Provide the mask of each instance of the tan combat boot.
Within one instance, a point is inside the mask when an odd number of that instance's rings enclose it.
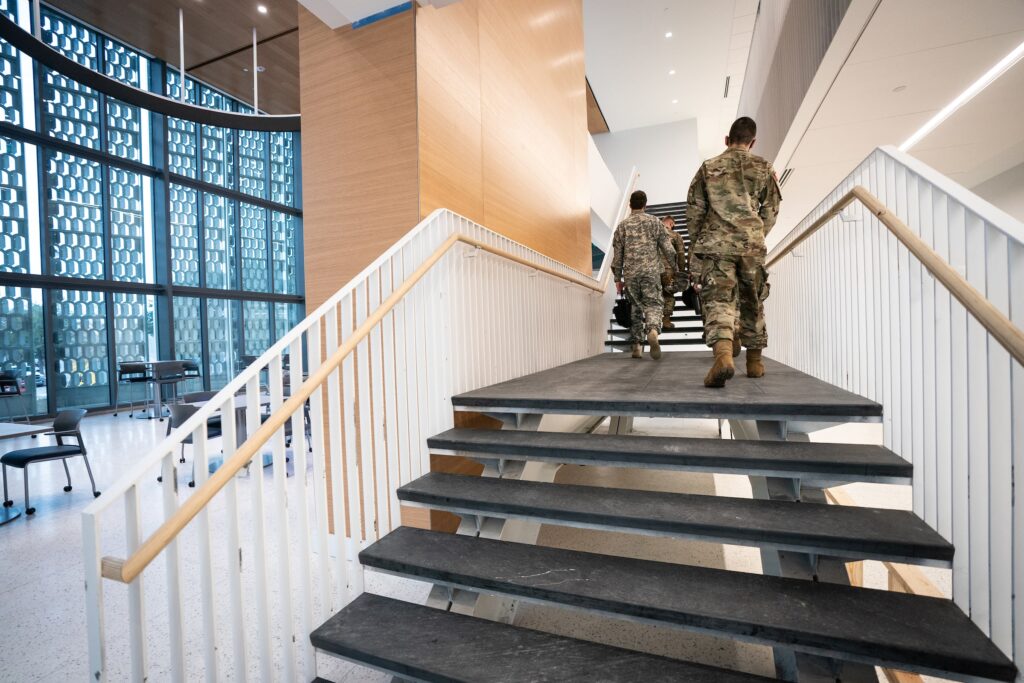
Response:
[[[653,329],[648,332],[647,339],[648,343],[650,346],[650,352],[651,358],[657,360],[661,358],[662,354],[659,341],[659,336],[656,330]]]
[[[676,327],[669,317],[663,317],[662,325],[663,329],[673,329]]]
[[[741,352],[742,348],[741,343],[738,338],[739,337],[734,337],[732,344],[732,357],[735,358],[739,356]]]
[[[632,350],[631,357],[635,359],[642,358],[642,345],[639,343],[632,343]]]
[[[721,388],[725,386],[726,381],[732,378],[735,373],[735,368],[732,355],[732,342],[729,340],[719,340],[713,345],[714,363],[704,379],[704,386],[711,388]]]
[[[764,376],[765,372],[765,368],[762,359],[762,349],[747,349],[746,356],[746,367],[747,377],[752,378],[759,378]]]

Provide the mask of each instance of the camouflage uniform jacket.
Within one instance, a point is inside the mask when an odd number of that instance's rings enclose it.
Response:
[[[686,266],[686,256],[685,243],[681,236],[672,229],[662,223],[663,226],[670,239],[675,250],[675,258],[672,259],[664,255],[662,256],[664,271],[670,273],[681,272],[685,270]]]
[[[708,254],[740,256],[764,256],[766,252],[764,239],[776,221],[781,195],[777,180],[769,162],[745,150],[729,148],[721,154],[702,163],[689,188],[687,204],[688,228],[691,239],[691,253],[698,255]]]
[[[664,226],[658,218],[640,211],[635,211],[617,226],[613,239],[614,256],[611,267],[617,280],[629,280],[640,275],[647,275],[659,278],[664,269],[662,256],[672,263],[676,257],[676,251]]]

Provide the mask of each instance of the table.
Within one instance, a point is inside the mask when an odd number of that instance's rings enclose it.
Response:
[[[25,436],[36,435],[47,432],[52,431],[52,423],[42,423],[32,424],[0,422],[0,440],[16,438]],[[15,507],[0,507],[0,527],[11,522],[21,516],[23,509]]]
[[[235,395],[236,431],[239,444],[245,441],[246,437],[246,414],[249,403],[249,394]],[[259,396],[259,407],[271,405],[271,398],[269,394],[261,393]],[[187,404],[200,408],[206,405],[210,401],[198,401]]]
[[[125,362],[144,364],[147,368],[147,375],[151,378],[149,384],[152,388],[152,400],[149,407],[144,411],[139,419],[151,419],[156,418],[163,419],[162,387],[167,384],[174,383],[181,380],[182,378],[161,381],[157,379],[161,370],[167,369],[180,371],[183,360],[157,360],[155,361],[127,361]]]

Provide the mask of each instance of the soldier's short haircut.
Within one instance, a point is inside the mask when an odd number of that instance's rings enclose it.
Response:
[[[632,193],[630,197],[630,209],[637,210],[645,208],[647,204],[647,196],[645,192],[641,190],[637,190]]]
[[[756,136],[756,124],[753,119],[746,117],[740,117],[732,123],[729,133],[729,138],[730,144],[749,144]]]

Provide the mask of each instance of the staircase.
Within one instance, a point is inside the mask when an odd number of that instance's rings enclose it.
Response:
[[[506,430],[452,429],[427,439],[437,457],[467,456],[489,465],[483,478],[431,472],[397,489],[402,504],[447,511],[464,517],[460,535],[400,527],[363,550],[358,557],[365,568],[433,583],[448,590],[441,610],[363,593],[311,634],[317,650],[405,678],[430,681],[755,681],[767,679],[539,632],[472,616],[475,593],[498,596],[510,602],[525,600],[773,646],[778,678],[794,681],[876,680],[874,665],[965,681],[1014,681],[1015,666],[952,601],[848,586],[843,561],[867,559],[950,567],[955,548],[911,512],[824,505],[821,486],[852,482],[911,483],[912,465],[883,447],[787,441],[787,428],[805,422],[880,421],[883,409],[877,404],[769,359],[765,379],[735,378],[724,391],[703,389],[700,380],[710,357],[707,353],[670,354],[659,363],[643,363],[611,352],[452,397],[453,409],[501,417]],[[764,575],[556,549],[503,540],[502,526],[510,520],[671,536],[761,548]],[[521,464],[531,461],[750,475],[754,500],[564,485],[523,480]],[[728,440],[537,432],[538,416],[552,414],[720,418],[752,426],[761,440]]]
[[[664,329],[660,338],[660,343],[667,350],[676,350],[699,349],[704,348],[702,319],[694,310],[683,305],[680,292],[675,293],[675,308],[671,319],[676,327],[672,329]],[[690,245],[690,237],[687,229],[686,202],[647,206],[646,212],[659,218],[670,215],[675,221],[675,232],[681,235],[688,253]],[[606,345],[609,349],[629,349],[629,329],[619,325],[612,318],[607,334],[609,338]]]

